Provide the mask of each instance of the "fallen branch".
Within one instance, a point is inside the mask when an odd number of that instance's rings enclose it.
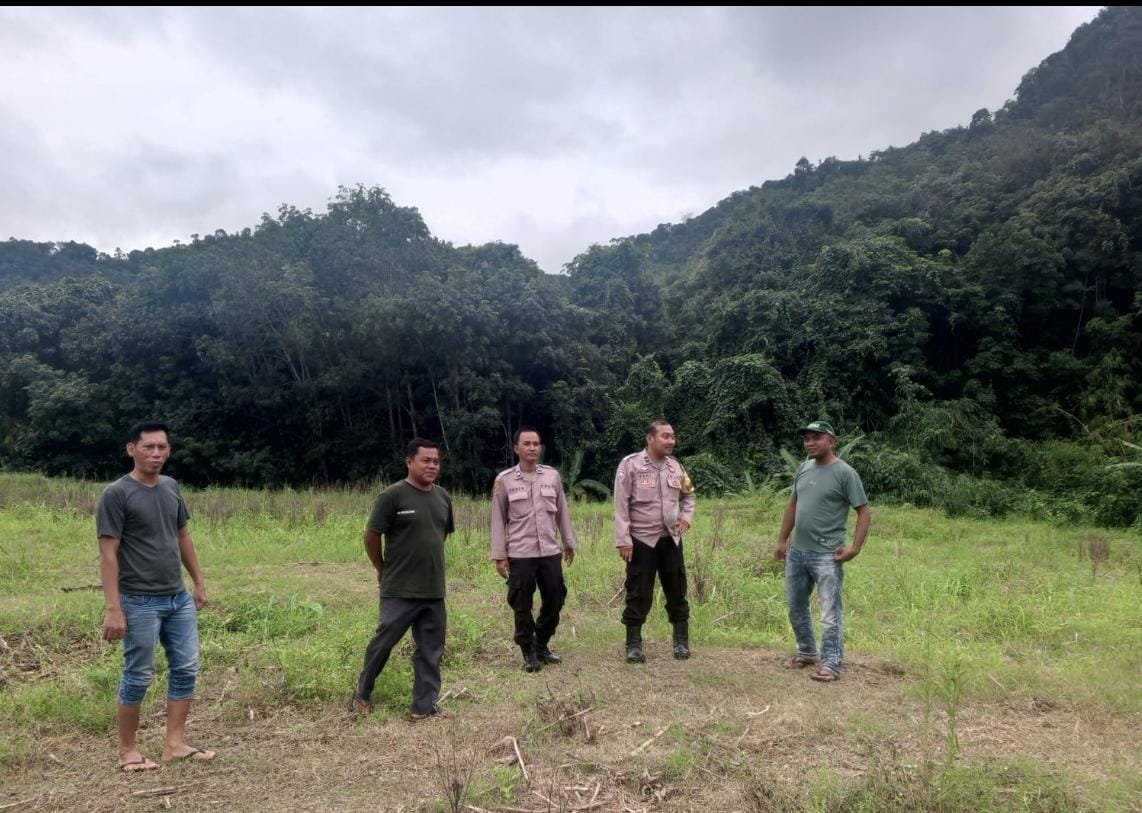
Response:
[[[648,746],[664,734],[666,729],[662,729],[655,733],[656,734],[644,742],[632,751],[628,756],[633,757],[637,755],[641,752]]]
[[[626,588],[625,589],[625,585],[619,589],[611,598],[607,603],[609,607],[619,596],[623,594]]]
[[[511,742],[525,781],[530,781],[526,766],[523,759],[516,739],[512,736]]]
[[[5,810],[22,805],[35,801],[39,797],[29,797],[29,798],[13,802],[0,805],[0,810]]]
[[[86,590],[102,590],[102,584],[90,584],[86,585],[61,587],[60,590],[65,593],[70,592]]]
[[[767,705],[766,708],[761,711],[757,712],[747,712],[747,717],[755,717],[760,716],[766,713],[770,710],[771,706]]]
[[[135,791],[129,794],[134,797],[144,797],[166,795],[171,795],[179,792],[190,786],[171,786],[156,789]]]

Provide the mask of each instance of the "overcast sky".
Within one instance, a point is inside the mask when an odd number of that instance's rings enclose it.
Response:
[[[252,227],[283,203],[322,212],[340,185],[382,186],[399,205],[417,207],[434,235],[457,245],[500,241],[517,244],[547,272],[556,272],[586,247],[701,213],[732,192],[788,175],[799,157],[848,159],[912,142],[923,132],[967,124],[975,110],[1003,106],[1028,70],[1065,45],[1073,29],[1096,16],[1098,7],[984,8],[418,9],[36,9],[0,7],[0,238],[86,242],[105,252],[167,246],[192,235]]]

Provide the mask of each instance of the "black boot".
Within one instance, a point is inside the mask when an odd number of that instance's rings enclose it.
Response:
[[[646,659],[642,648],[641,631],[641,626],[627,626],[626,647],[626,663],[644,663]]]
[[[673,623],[673,655],[675,659],[688,659],[691,654],[688,643],[688,622],[683,621]]]
[[[525,671],[530,673],[540,671],[541,667],[534,645],[521,645],[521,649],[523,657],[523,667]]]
[[[538,639],[537,642],[536,652],[538,660],[543,664],[559,664],[563,661],[560,656],[550,650],[547,640]]]

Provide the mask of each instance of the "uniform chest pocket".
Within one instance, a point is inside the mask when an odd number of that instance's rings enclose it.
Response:
[[[550,485],[544,485],[540,487],[540,492],[544,506],[548,512],[555,512],[557,509],[557,495],[555,487]]]
[[[658,499],[658,488],[657,475],[642,473],[637,473],[634,479],[633,500],[642,503],[654,501]]]
[[[509,515],[513,518],[520,518],[525,517],[530,513],[531,509],[530,490],[522,486],[521,488],[509,489],[507,496],[509,505]]]
[[[667,476],[667,483],[670,488],[676,490],[680,490],[682,483],[682,477],[674,475]]]

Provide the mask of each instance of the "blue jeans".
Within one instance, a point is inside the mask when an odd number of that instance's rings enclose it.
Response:
[[[162,642],[168,662],[168,701],[189,700],[193,694],[199,666],[199,649],[196,607],[191,595],[185,590],[176,594],[164,595],[139,595],[121,594],[120,599],[126,622],[126,629],[123,641],[124,667],[116,698],[121,705],[139,706],[153,678],[156,644]]]
[[[843,660],[842,603],[843,564],[836,561],[833,553],[813,552],[790,547],[786,559],[785,584],[789,619],[797,642],[799,655],[808,658],[819,658],[809,607],[809,598],[814,586],[817,587],[822,626],[820,664],[839,674]]]

